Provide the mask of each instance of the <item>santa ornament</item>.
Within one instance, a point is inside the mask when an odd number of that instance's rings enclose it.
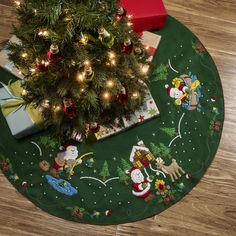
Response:
[[[121,91],[117,93],[117,99],[119,103],[124,105],[128,104],[129,100],[128,99],[128,95],[125,88],[123,86],[121,90]]]
[[[126,38],[128,39],[125,39],[124,43],[123,43],[121,48],[121,52],[125,54],[131,54],[133,50],[134,46],[130,38]]]
[[[151,184],[149,184],[153,181],[148,177],[149,178],[145,179],[143,174],[142,174],[141,170],[135,167],[134,167],[129,170],[129,171],[132,181],[133,181],[132,186],[133,187],[132,194],[137,197],[140,198],[145,199],[146,202],[151,201],[154,197],[155,196],[151,194]]]
[[[70,119],[74,119],[76,116],[75,107],[75,103],[71,101],[73,100],[72,99],[68,97],[64,97],[66,98],[63,98],[63,103],[64,107],[63,110],[65,115]]]
[[[59,48],[57,44],[51,44],[50,49],[47,54],[49,60],[53,63],[54,63],[58,62],[61,58],[61,54]]]

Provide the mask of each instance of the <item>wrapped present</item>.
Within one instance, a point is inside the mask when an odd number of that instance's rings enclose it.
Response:
[[[9,127],[12,134],[15,138],[21,138],[35,133],[41,130],[43,122],[43,120],[39,110],[34,108],[30,106],[25,107],[23,99],[21,98],[22,88],[19,80],[7,86],[1,82],[0,83],[3,86],[0,90],[0,103],[2,112],[7,122]]]
[[[21,79],[25,78],[24,77],[15,66],[13,62],[11,61],[9,61],[8,54],[9,52],[5,46],[2,51],[0,53],[0,66],[8,71],[17,77]],[[20,44],[20,40],[15,36],[12,36],[9,42],[14,43]]]
[[[120,126],[120,124],[115,125],[111,127],[105,127],[101,126],[99,131],[95,134],[95,135],[98,141],[99,140],[103,139],[112,135],[114,135],[126,130],[126,129],[131,127],[135,125],[146,121],[159,115],[160,113],[155,101],[154,100],[147,86],[146,89],[146,94],[145,98],[144,103],[139,109],[140,110],[135,111],[134,114],[129,115],[122,118],[123,127]]]
[[[149,61],[153,61],[152,60],[156,53],[161,40],[161,36],[147,31],[144,31],[141,36],[141,40],[143,45],[147,50],[149,55],[150,55]]]
[[[121,6],[126,10],[127,14],[128,15],[132,15],[132,22],[134,26],[134,30],[137,32],[141,32],[146,30],[150,30],[159,29],[163,27],[167,18],[167,13],[163,3],[162,0],[121,0]]]

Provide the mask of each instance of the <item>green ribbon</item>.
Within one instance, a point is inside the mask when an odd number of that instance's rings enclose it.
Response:
[[[21,85],[19,80],[9,85],[8,86],[1,82],[0,83],[9,95],[9,98],[1,99],[6,101],[6,103],[1,106],[2,114],[3,112],[4,117],[7,117],[9,114],[17,112],[20,109],[24,106],[25,106],[24,100],[20,97],[23,90],[21,86]],[[33,123],[39,126],[42,125],[43,121],[42,117],[39,111],[36,109],[31,105],[29,105],[24,108],[32,120]]]

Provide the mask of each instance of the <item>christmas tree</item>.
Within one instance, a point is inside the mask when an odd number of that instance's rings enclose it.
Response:
[[[15,1],[19,23],[14,29],[14,33],[21,42],[20,44],[8,43],[9,57],[25,77],[22,83],[23,88],[22,97],[26,105],[32,105],[40,110],[47,126],[51,127],[57,137],[69,138],[74,131],[84,135],[97,129],[99,125],[109,126],[124,115],[132,114],[142,103],[145,95],[147,72],[147,52],[142,46],[140,38],[133,32],[130,17],[126,15],[126,10],[119,6],[119,0],[46,0],[42,1],[29,0]]]
[[[170,148],[166,146],[162,143],[158,144],[160,145],[158,146],[153,143],[150,143],[150,147],[153,155],[157,157],[160,156],[165,158],[166,157],[167,157],[171,159],[172,158],[171,153],[171,152]]]
[[[131,168],[132,167],[129,162],[128,162],[123,158],[122,157],[121,162],[123,171],[128,172]]]
[[[167,80],[168,73],[167,68],[164,64],[162,64],[158,67],[157,68],[154,73],[154,77],[155,76],[153,80],[152,81],[154,82],[163,80]]]
[[[161,151],[162,151],[160,147],[159,147],[153,143],[150,143],[150,147],[153,155],[156,156],[157,156],[161,155]]]
[[[99,175],[100,175],[105,182],[106,178],[110,176],[109,169],[108,168],[108,164],[106,160],[103,165],[102,169]]]
[[[118,165],[117,170],[117,172],[119,177],[119,181],[122,182],[126,185],[128,185],[128,182],[127,181],[129,180],[129,176],[127,176],[127,175]]]
[[[163,157],[167,157],[171,158],[171,154],[170,156],[171,151],[169,147],[166,146],[162,143],[160,143],[160,146],[161,154]]]
[[[168,135],[168,136],[172,137],[176,135],[176,131],[175,128],[171,128],[165,127],[160,129],[162,130],[160,131],[162,131]]]

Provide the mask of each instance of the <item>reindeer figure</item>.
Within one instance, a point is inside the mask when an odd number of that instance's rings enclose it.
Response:
[[[179,178],[183,174],[185,174],[185,172],[178,164],[175,159],[172,159],[172,163],[168,166],[165,165],[165,163],[162,158],[158,158],[156,159],[157,163],[156,162],[157,169],[160,169],[165,173],[169,175],[170,175],[172,182],[173,182]],[[180,173],[181,172],[183,173]]]

